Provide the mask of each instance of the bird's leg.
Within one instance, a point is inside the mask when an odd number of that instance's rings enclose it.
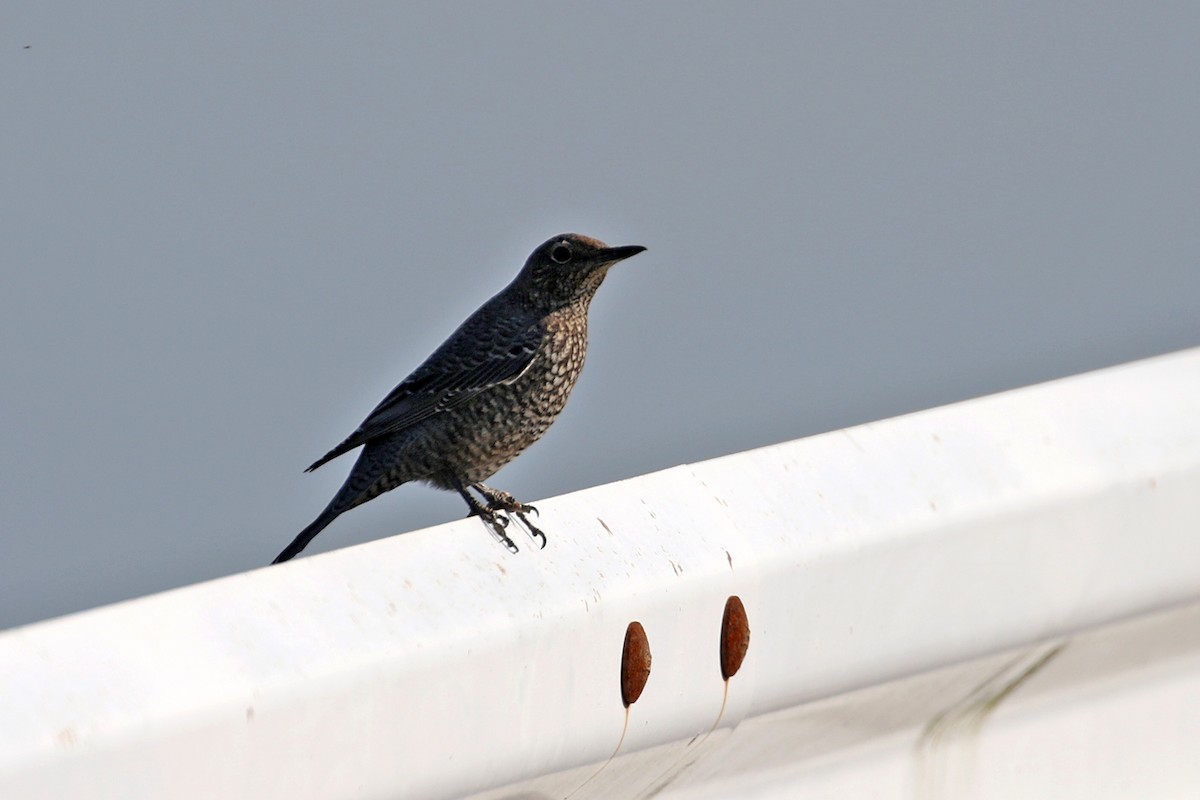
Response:
[[[470,509],[468,516],[479,516],[483,521],[495,538],[511,552],[515,554],[519,551],[516,545],[506,533],[505,529],[508,524],[508,520],[500,516],[495,509],[484,505],[471,494],[467,490],[457,478],[452,478],[452,484],[467,503]]]
[[[539,511],[533,506],[519,502],[509,493],[489,487],[482,483],[475,483],[470,487],[477,490],[488,502],[488,508],[493,511],[502,511],[517,518],[527,530],[532,538],[536,541],[540,541],[540,549],[546,547],[547,539],[545,533],[532,523],[528,518],[527,514],[532,513],[537,517]]]
[[[516,500],[514,496],[507,492],[490,487],[482,483],[475,483],[470,486],[478,491],[488,502],[490,508],[506,511],[516,511],[524,513],[532,512],[537,515],[537,510],[534,506],[522,503]]]

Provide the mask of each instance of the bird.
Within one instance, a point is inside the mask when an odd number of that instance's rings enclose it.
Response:
[[[549,239],[534,250],[514,280],[475,311],[432,354],[381,401],[352,434],[306,469],[309,473],[345,453],[362,448],[346,480],[323,511],[273,560],[273,565],[292,559],[339,515],[405,483],[416,481],[457,493],[468,503],[469,515],[480,517],[496,539],[514,554],[519,550],[505,530],[514,516],[543,548],[547,537],[529,518],[537,509],[483,483],[542,436],[563,409],[583,367],[587,346],[588,310],[610,267],[647,249],[639,245],[611,247],[589,236],[569,232]]]

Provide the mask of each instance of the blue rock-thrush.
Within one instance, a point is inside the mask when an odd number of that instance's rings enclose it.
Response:
[[[577,234],[562,234],[537,247],[514,280],[471,315],[423,364],[388,394],[351,435],[308,468],[308,472],[359,446],[363,448],[344,484],[321,514],[280,553],[273,564],[291,559],[339,515],[409,481],[422,481],[440,489],[457,491],[510,552],[518,550],[505,531],[510,517],[516,517],[544,547],[546,535],[527,519],[534,508],[482,483],[541,437],[562,410],[583,366],[587,345],[587,320],[590,303],[611,266],[646,249],[640,246],[609,247],[596,239]]]

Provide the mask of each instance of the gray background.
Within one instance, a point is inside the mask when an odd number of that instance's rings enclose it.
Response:
[[[5,3],[0,14],[0,515],[0,627],[264,565],[322,508],[347,473],[349,456],[307,476],[301,470],[344,436],[475,307],[508,282],[535,244],[568,229],[651,250],[613,271],[593,307],[590,362],[565,415],[542,441],[495,482],[528,500],[1200,343],[1200,26],[1196,4],[1026,4],[1025,9],[899,4],[727,7],[723,5],[301,4]],[[408,485],[341,518],[309,547],[310,554],[463,516],[460,498]]]

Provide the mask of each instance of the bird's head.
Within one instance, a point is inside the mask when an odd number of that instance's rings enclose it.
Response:
[[[528,258],[516,281],[541,304],[554,307],[572,304],[580,300],[589,301],[613,264],[644,251],[645,247],[635,245],[631,246],[610,247],[596,239],[578,234],[568,233],[551,238],[538,247]]]

